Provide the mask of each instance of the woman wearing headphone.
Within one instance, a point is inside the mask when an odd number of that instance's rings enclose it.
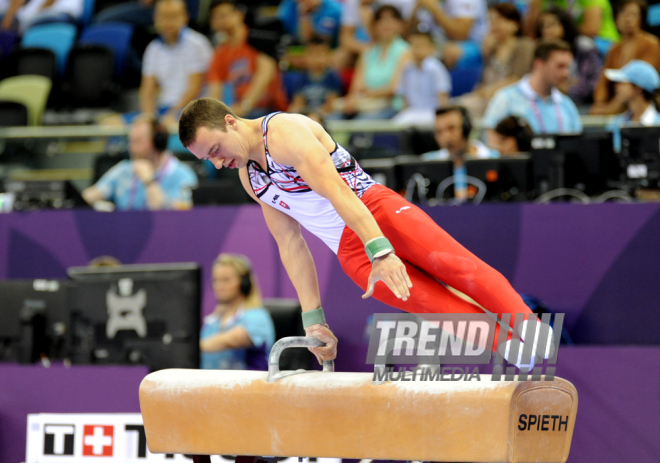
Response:
[[[213,289],[217,302],[214,312],[206,317],[200,335],[201,369],[239,369],[266,370],[268,355],[275,339],[275,331],[271,317],[262,304],[260,292],[247,259],[239,254],[222,253],[214,262],[212,272]]]

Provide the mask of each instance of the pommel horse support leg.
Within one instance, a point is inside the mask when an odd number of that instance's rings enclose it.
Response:
[[[567,461],[574,428],[578,402],[577,391],[569,381],[556,377],[551,381],[491,381],[490,375],[481,375],[481,381],[397,381],[374,385],[370,373],[306,372],[280,372],[271,367],[270,378],[266,372],[250,371],[172,369],[157,371],[145,377],[140,387],[140,401],[148,446],[151,452],[202,455],[237,455],[433,461],[454,462],[533,462],[558,463]]]

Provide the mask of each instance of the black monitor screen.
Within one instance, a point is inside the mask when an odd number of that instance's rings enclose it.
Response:
[[[658,187],[658,182],[660,179],[660,126],[649,126],[647,127],[623,127],[620,129],[621,139],[621,156],[624,162],[628,178],[638,181],[644,186],[653,187]]]
[[[608,190],[608,182],[612,180],[619,180],[621,169],[619,160],[613,149],[612,132],[587,132],[575,135],[543,135],[535,137],[532,141],[533,153],[533,170],[534,184],[540,193],[557,188],[573,188],[583,191],[587,194],[598,194]]]
[[[428,191],[427,198],[435,198],[436,192],[439,184],[445,179],[453,175],[453,163],[449,160],[431,160],[425,161],[416,156],[400,156],[396,158],[396,164],[400,173],[401,185],[398,186],[402,189],[406,189],[413,184],[415,184],[413,191],[415,192],[413,196],[414,200],[419,200],[417,193],[418,189],[416,185],[415,178],[419,178],[414,174],[418,174],[425,179],[425,186]]]
[[[2,346],[0,350],[0,359],[7,360],[28,362],[36,360],[42,355],[46,355],[51,358],[60,358],[63,353],[65,334],[67,330],[68,315],[67,298],[67,282],[60,280],[23,280],[0,280],[0,342]]]
[[[199,368],[200,292],[200,267],[196,264],[133,265],[94,268],[82,267],[69,269],[68,273],[72,280],[70,292],[71,323],[70,334],[70,355],[73,363],[143,364],[148,365],[152,371],[165,368]]]
[[[496,159],[470,159],[465,161],[467,175],[478,179],[485,183],[487,190],[484,199],[488,201],[498,201],[525,200],[530,186],[530,178],[531,160],[529,156],[521,154],[522,155],[509,156]]]

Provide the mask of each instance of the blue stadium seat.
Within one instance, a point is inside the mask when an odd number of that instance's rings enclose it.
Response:
[[[26,31],[22,38],[21,45],[24,48],[32,47],[49,49],[53,51],[57,57],[58,69],[59,75],[64,75],[66,68],[69,53],[74,43],[77,32],[76,26],[66,23],[54,23],[42,25],[32,27]]]
[[[653,5],[649,5],[647,15],[647,22],[649,26],[660,26],[660,4],[655,4]]]
[[[94,13],[95,5],[95,0],[84,0],[83,7],[83,12],[80,18],[79,22],[81,26],[86,26],[90,24]]]
[[[134,29],[132,25],[126,23],[114,22],[94,23],[83,30],[79,42],[85,44],[103,45],[111,49],[114,54],[114,67],[116,76],[122,75],[126,64]]]

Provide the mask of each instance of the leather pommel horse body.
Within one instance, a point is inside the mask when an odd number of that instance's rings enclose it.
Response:
[[[266,372],[248,371],[170,369],[149,374],[140,385],[140,402],[148,445],[151,452],[205,455],[240,455],[464,462],[565,462],[568,456],[575,423],[578,399],[576,390],[570,382],[556,377],[551,381],[492,381],[489,375],[481,375],[481,381],[397,381],[376,385],[372,383],[373,375],[368,373],[309,372],[268,382]]]

